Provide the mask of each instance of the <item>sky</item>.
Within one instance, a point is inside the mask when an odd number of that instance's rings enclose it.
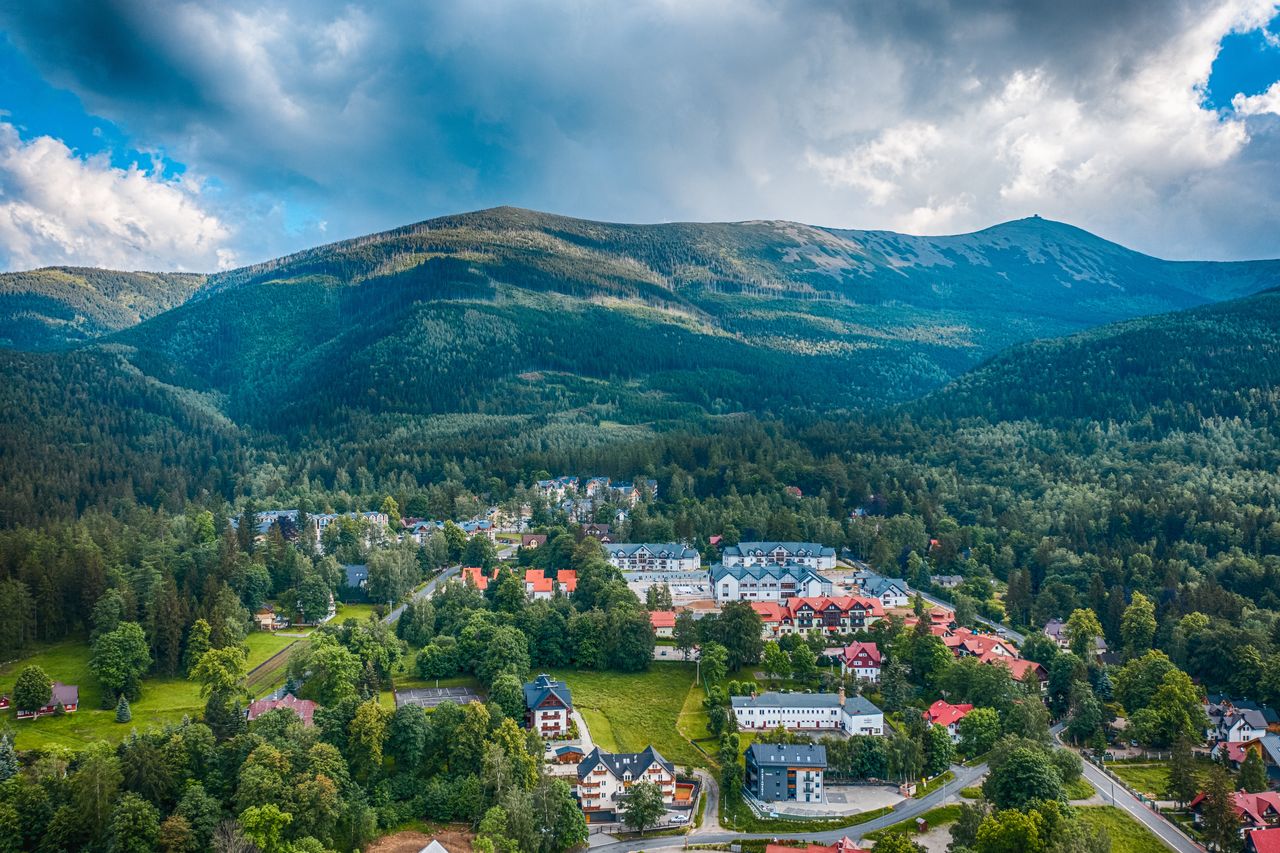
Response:
[[[636,222],[784,219],[834,227],[888,229],[920,234],[959,233],[1034,214],[1069,222],[1135,249],[1166,258],[1280,258],[1280,6],[1273,0],[896,0],[488,0],[476,3],[195,0],[180,2],[36,0],[0,6],[0,270],[69,264],[133,269],[213,271],[450,213],[508,204],[593,219]]]

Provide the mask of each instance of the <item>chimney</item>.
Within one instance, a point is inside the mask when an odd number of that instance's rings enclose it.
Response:
[[[841,707],[845,704],[846,700],[846,693],[845,688],[842,683],[838,690],[838,703]]]

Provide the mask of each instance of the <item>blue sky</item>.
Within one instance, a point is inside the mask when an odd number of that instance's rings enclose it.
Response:
[[[790,219],[831,226],[952,234],[1035,213],[1070,222],[1143,251],[1174,258],[1280,257],[1280,14],[1270,0],[1204,2],[907,0],[893,4],[850,4],[827,0],[497,2],[456,6],[404,0],[369,5],[347,2],[65,2],[0,10],[0,269],[57,263],[205,270],[258,261],[312,245],[463,210],[506,203],[610,221]]]

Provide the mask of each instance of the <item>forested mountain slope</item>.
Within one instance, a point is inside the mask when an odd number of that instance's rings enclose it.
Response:
[[[1132,320],[1062,338],[1015,346],[913,407],[916,411],[952,417],[978,417],[991,421],[1031,419],[1052,423],[1086,420],[1105,422],[1149,422],[1156,429],[1196,428],[1202,418],[1241,418],[1261,427],[1276,422],[1280,375],[1280,291],[1273,291],[1198,309]]]
[[[28,271],[0,274],[0,347],[23,350],[45,350],[76,344],[131,326],[184,302],[204,283],[204,275],[173,273],[124,272],[102,269],[70,267],[50,267]]]

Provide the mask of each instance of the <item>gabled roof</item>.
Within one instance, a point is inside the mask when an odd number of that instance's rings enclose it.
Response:
[[[73,705],[78,705],[78,686],[65,684],[58,681],[53,681],[51,687],[51,697],[49,701],[49,705],[54,706],[60,704],[64,706]]]
[[[542,571],[535,569],[527,569],[525,573],[524,580],[525,585],[534,593],[548,593],[552,592],[554,588],[552,579],[546,576]]]
[[[789,614],[786,607],[782,603],[775,601],[750,601],[749,603],[752,608],[761,618],[765,624],[774,623],[781,623]]]
[[[461,570],[462,578],[464,583],[469,581],[477,587],[480,591],[484,591],[489,584],[489,580],[481,567],[465,567]]]
[[[865,611],[873,615],[883,616],[884,612],[883,604],[878,598],[867,596],[819,596],[815,597],[794,597],[787,599],[784,603],[790,613],[794,615],[806,606],[817,612],[836,609],[844,613],[855,609]]]
[[[642,550],[657,559],[693,559],[699,557],[697,550],[677,543],[609,543],[604,547],[608,556],[618,558],[632,557]]]
[[[928,722],[946,727],[957,722],[974,709],[972,704],[959,704],[953,705],[942,700],[937,700],[925,713],[925,717]]]
[[[882,714],[881,710],[862,695],[854,695],[846,698],[843,707],[844,712],[851,716],[864,716]]]
[[[722,553],[727,556],[765,556],[777,550],[781,549],[796,556],[835,556],[835,549],[818,543],[790,542],[741,542],[736,545],[726,546]]]
[[[1236,813],[1247,823],[1254,826],[1259,826],[1268,823],[1267,814],[1280,815],[1280,793],[1272,792],[1249,793],[1242,790],[1233,793],[1233,806]],[[1192,801],[1189,807],[1193,810],[1203,802],[1205,795],[1202,791]]]
[[[895,590],[899,591],[904,595],[909,592],[910,588],[906,582],[901,579],[885,578],[878,576],[867,581],[863,588],[869,594],[879,597],[888,591]]]
[[[546,674],[541,674],[532,681],[523,685],[523,691],[526,707],[531,709],[539,706],[549,696],[555,696],[563,703],[566,708],[572,708],[571,692],[565,682],[553,680]]]
[[[343,568],[345,575],[346,586],[353,589],[357,589],[368,580],[368,569],[366,564],[344,564]]]
[[[603,763],[616,777],[620,778],[628,771],[634,776],[642,773],[656,762],[669,773],[675,774],[675,766],[660,755],[651,745],[638,753],[606,753],[596,747],[578,764],[578,775],[580,779],[588,774],[599,764]]]
[[[566,594],[570,594],[576,591],[577,583],[578,579],[576,570],[562,569],[557,571],[556,578],[556,583],[560,584]]]
[[[857,658],[861,656],[878,666],[882,660],[881,652],[875,643],[867,642],[854,642],[843,649],[841,655],[844,661],[850,664]]]
[[[747,751],[751,759],[758,766],[777,766],[825,768],[827,764],[826,747],[820,744],[772,744],[756,742],[751,744]]]
[[[247,716],[248,720],[252,721],[272,710],[282,708],[290,710],[300,717],[304,725],[308,727],[313,724],[313,715],[318,704],[312,700],[298,699],[292,694],[286,694],[280,699],[262,699],[252,702],[249,706]]]
[[[1247,834],[1246,841],[1255,853],[1280,853],[1280,828],[1269,828],[1255,830]]]
[[[755,696],[730,696],[732,709],[761,708],[773,708],[832,709],[841,708],[850,715],[862,715],[883,713],[863,696],[857,695],[846,698],[842,704],[838,693],[794,693],[766,692]]]
[[[716,564],[711,567],[710,572],[713,582],[717,582],[728,575],[740,580],[746,578],[757,580],[767,577],[775,578],[779,580],[788,579],[798,582],[802,582],[815,579],[824,583],[831,582],[811,567],[790,563],[779,565],[755,565],[749,566]]]
[[[676,614],[672,611],[651,611],[649,614],[651,624],[655,629],[662,628],[673,628],[676,620]]]

